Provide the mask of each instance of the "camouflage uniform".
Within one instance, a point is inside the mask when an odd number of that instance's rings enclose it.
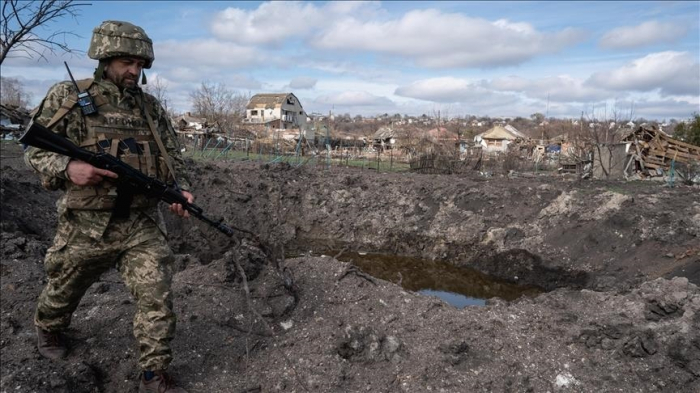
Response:
[[[173,312],[171,288],[173,254],[167,243],[163,218],[157,207],[157,200],[135,195],[127,216],[117,217],[112,213],[118,190],[115,184],[107,180],[96,186],[77,186],[68,179],[65,171],[70,161],[68,157],[32,147],[26,151],[24,160],[42,176],[46,185],[59,186],[66,191],[58,201],[58,228],[52,247],[48,249],[45,260],[48,283],[39,297],[34,324],[45,331],[58,331],[66,328],[84,293],[108,269],[116,267],[136,301],[136,313],[134,319],[134,334],[140,345],[139,366],[145,370],[165,370],[171,361],[170,342],[175,332],[175,316]],[[98,115],[82,116],[79,106],[75,106],[49,128],[88,150],[98,151],[101,147],[97,141],[108,141],[107,148],[141,171],[164,181],[173,181],[159,152],[144,112],[148,111],[174,168],[178,185],[185,191],[189,188],[177,138],[165,111],[154,97],[144,93],[138,87],[122,90],[107,79],[90,83],[89,91],[93,97],[98,98]],[[34,121],[46,126],[69,97],[75,97],[76,89],[72,82],[63,82],[52,86],[34,116]],[[146,154],[133,154],[114,148],[125,138],[133,138]]]

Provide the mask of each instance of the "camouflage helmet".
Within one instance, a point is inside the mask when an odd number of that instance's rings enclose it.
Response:
[[[149,69],[153,63],[154,57],[152,42],[143,29],[128,22],[107,20],[103,22],[99,26],[94,29],[88,52],[88,56],[92,59],[101,60],[119,56],[132,56],[142,58],[146,61],[144,68]]]

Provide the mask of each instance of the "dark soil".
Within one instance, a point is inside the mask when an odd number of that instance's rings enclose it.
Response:
[[[174,287],[178,326],[171,370],[189,392],[700,392],[700,188],[687,186],[665,187],[663,183],[587,181],[555,176],[485,177],[475,175],[424,175],[341,168],[252,163],[191,163],[194,195],[208,214],[245,231],[230,239],[196,219],[182,220],[166,215],[177,266]],[[68,334],[73,348],[66,360],[54,362],[41,358],[36,349],[33,316],[36,299],[44,284],[43,257],[52,240],[56,219],[54,202],[60,194],[42,189],[38,177],[25,167],[18,144],[2,143],[0,306],[1,392],[136,392],[138,384],[137,347],[130,330],[135,305],[114,270],[89,290],[75,314]],[[495,297],[484,306],[453,307],[437,298],[419,294],[398,285],[400,278],[388,281],[370,276],[344,260],[356,251],[395,255],[477,269],[507,283],[539,288],[541,294],[509,301]],[[248,277],[243,281],[238,265]]]

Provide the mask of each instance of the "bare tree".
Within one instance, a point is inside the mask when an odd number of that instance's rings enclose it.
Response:
[[[45,27],[52,22],[63,17],[68,16],[75,18],[79,15],[78,8],[91,3],[77,3],[71,0],[67,1],[45,0],[39,1],[5,0],[2,4],[2,10],[0,34],[0,66],[11,51],[20,52],[19,57],[33,58],[35,56],[46,60],[45,52],[55,53],[57,48],[68,53],[81,52],[69,47],[65,40],[67,35],[78,36],[72,32],[62,31],[52,31],[44,36],[37,34],[38,27]]]
[[[618,107],[617,102],[609,109],[611,109],[609,114],[607,102],[604,107],[602,115],[592,108],[590,113],[584,118],[583,112],[581,118],[581,124],[580,141],[585,147],[580,151],[593,150],[594,159],[600,171],[605,178],[609,178],[612,170],[620,169],[623,163],[615,158],[615,146],[622,136],[618,131],[620,124],[630,121],[633,115],[633,107],[631,107],[628,117],[624,115],[622,110]]]
[[[451,155],[458,154],[458,150],[456,150],[454,145],[455,139],[450,133],[446,126],[447,126],[449,117],[449,108],[440,110],[442,109],[433,110],[433,119],[435,119],[436,127],[436,133],[434,136],[434,149],[436,149],[435,153],[442,155]]]
[[[144,85],[144,91],[149,94],[153,95],[160,103],[169,115],[172,116],[171,110],[168,105],[168,83],[164,79],[159,76],[155,76],[154,78],[150,79],[150,83]]]
[[[204,81],[197,91],[190,93],[190,98],[192,103],[193,113],[200,117],[206,118],[208,122],[215,124],[223,132],[230,132],[240,121],[245,114],[245,108],[250,98],[244,94],[229,89],[222,83],[215,83]]]
[[[25,91],[23,86],[19,80],[15,78],[0,77],[0,90],[2,93],[0,96],[0,101],[3,105],[16,107],[25,109],[29,107],[32,96],[31,94]]]
[[[403,126],[397,130],[397,134],[398,138],[401,142],[401,147],[405,152],[408,158],[411,159],[418,152],[421,136],[425,133],[416,126],[412,124],[408,124]]]

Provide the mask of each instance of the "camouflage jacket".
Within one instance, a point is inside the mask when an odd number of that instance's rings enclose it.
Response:
[[[142,99],[127,90],[122,91],[110,81],[100,81],[92,84],[89,91],[93,97],[99,96],[101,105],[98,109],[100,124],[95,124],[95,118],[83,118],[79,106],[75,105],[70,111],[51,127],[52,131],[66,137],[74,143],[89,150],[96,150],[97,133],[103,138],[105,129],[111,139],[123,133],[126,137],[133,135],[132,131],[152,138],[152,133],[141,110],[141,103],[150,114],[175,171],[175,178],[182,190],[189,190],[189,181],[185,174],[185,165],[180,153],[179,142],[165,111],[154,97],[144,93]],[[112,211],[78,206],[70,196],[90,187],[75,186],[67,177],[65,171],[70,161],[70,157],[31,147],[25,153],[25,161],[41,175],[45,183],[61,184],[62,188],[68,190],[57,202],[59,215],[68,217],[87,235],[97,240],[101,237],[112,215]],[[62,105],[66,105],[68,97],[76,97],[76,89],[71,82],[61,82],[51,87],[32,119],[41,125],[47,125]],[[148,205],[136,203],[137,207],[156,221],[165,233],[164,227],[157,209],[154,204]],[[107,193],[116,195],[116,187],[108,182],[100,186]],[[110,111],[117,111],[121,114],[131,114],[125,121],[119,117],[110,116]]]

